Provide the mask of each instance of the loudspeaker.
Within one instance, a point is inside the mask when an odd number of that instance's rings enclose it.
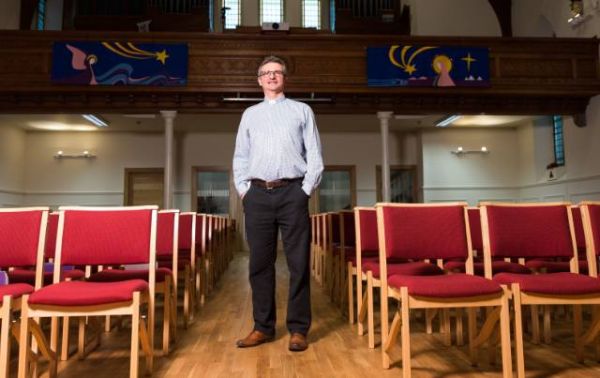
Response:
[[[262,25],[262,30],[271,31],[288,31],[289,29],[289,23],[285,22],[280,23],[274,22],[272,23],[268,22],[264,22]]]

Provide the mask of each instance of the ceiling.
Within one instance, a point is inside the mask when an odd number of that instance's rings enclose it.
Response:
[[[0,125],[13,126],[29,131],[97,131],[104,132],[109,131],[138,132],[162,132],[164,128],[164,120],[160,114],[105,114],[98,114],[110,124],[107,128],[97,128],[78,114],[0,114]],[[212,132],[236,132],[240,119],[240,114],[178,114],[175,120],[175,131]],[[320,132],[366,132],[379,131],[379,120],[376,115],[336,115],[320,114],[316,116]],[[452,127],[516,127],[529,122],[534,116],[520,116],[466,115],[452,123]],[[396,115],[389,121],[390,131],[410,130],[435,127],[436,123],[447,115]]]

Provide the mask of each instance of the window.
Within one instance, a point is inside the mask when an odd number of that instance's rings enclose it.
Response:
[[[225,11],[225,29],[236,29],[241,23],[241,13],[240,0],[223,0],[223,11]]]
[[[322,175],[322,179],[316,194],[318,204],[317,206],[318,212],[326,212],[352,209],[355,205],[356,201],[355,194],[355,171],[354,166],[326,166]]]
[[[565,164],[564,144],[563,123],[562,116],[556,114],[553,118],[553,132],[554,154],[555,160],[554,162],[555,166],[564,166]]]
[[[195,211],[200,213],[228,215],[230,207],[230,176],[229,172],[226,168],[204,167],[195,167],[194,171],[193,194],[192,192],[193,207]]]
[[[283,0],[261,0],[260,5],[260,18],[261,24],[265,22],[270,23],[274,22],[279,23],[283,21]]]
[[[321,8],[320,0],[302,0],[302,6],[303,28],[313,28],[320,29],[321,21],[321,17],[320,6]]]
[[[397,203],[413,203],[417,202],[417,183],[416,166],[410,166],[392,165],[390,168],[390,201]],[[377,202],[381,202],[383,198],[382,191],[382,180],[381,167],[379,164],[376,168]]]

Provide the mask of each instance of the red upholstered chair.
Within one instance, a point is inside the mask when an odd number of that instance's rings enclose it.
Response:
[[[196,260],[197,256],[196,247],[196,237],[197,233],[196,228],[198,218],[196,213],[192,212],[182,212],[179,217],[178,252],[178,271],[182,272],[183,288],[183,320],[184,328],[187,328],[193,317],[194,310],[196,286],[195,282],[196,272]]]
[[[474,257],[474,261],[473,263],[475,275],[484,276],[483,249],[482,233],[479,208],[475,207],[469,207],[468,210],[470,232],[472,239],[472,245]],[[528,274],[532,271],[525,265],[511,261],[508,259],[494,259],[492,262],[492,270],[494,274],[502,272]],[[464,273],[465,266],[464,261],[459,261],[453,260],[444,264],[444,269],[450,272],[457,272]]]
[[[574,315],[576,354],[577,360],[583,361],[583,347],[595,339],[599,331],[600,320],[595,320],[587,333],[581,334],[582,323],[581,318],[581,305],[585,304],[600,305],[600,281],[590,276],[578,274],[578,258],[570,203],[501,204],[483,203],[481,208],[486,276],[491,278],[491,261],[492,257],[529,258],[557,258],[569,259],[571,272],[564,272],[541,274],[529,274],[501,273],[494,275],[493,280],[498,283],[510,286],[514,309],[515,333],[515,353],[517,357],[517,375],[523,377],[525,373],[522,326],[522,305],[573,305]]]
[[[148,372],[152,371],[153,353],[154,297],[155,293],[156,269],[149,269],[147,280],[137,279],[114,282],[60,281],[60,273],[62,265],[86,265],[97,266],[104,265],[147,264],[156,267],[157,206],[141,206],[137,207],[106,207],[100,208],[68,207],[60,208],[54,272],[54,283],[23,297],[21,316],[19,363],[19,377],[27,377],[29,364],[30,333],[37,323],[34,319],[52,317],[51,340],[57,338],[55,317],[74,316],[83,317],[87,316],[126,315],[131,316],[130,377],[138,377],[138,358],[140,341],[146,356],[146,367]],[[141,313],[143,304],[147,304],[147,325]],[[39,346],[42,350],[49,347],[45,341]]]
[[[587,257],[588,266],[590,267],[589,274],[594,277],[598,277],[598,257],[600,254],[600,201],[593,202],[591,201],[584,201],[580,205],[582,220],[582,227],[584,231],[584,235],[587,253],[586,257]]]
[[[156,252],[157,258],[157,262],[164,261],[169,261],[168,267],[160,264],[155,273],[156,281],[155,292],[163,295],[163,354],[168,356],[170,343],[176,337],[177,311],[177,299],[175,295],[177,293],[178,245],[179,210],[162,210],[158,212],[157,221]],[[125,269],[106,269],[91,275],[87,280],[91,282],[115,282],[136,279],[147,280],[149,276],[148,269],[136,267],[130,269],[126,267]]]
[[[0,284],[0,377],[9,377],[10,342],[11,327],[18,327],[12,325],[15,312],[20,311],[21,307],[22,296],[34,292],[34,286],[38,288],[42,286],[43,253],[48,214],[48,208],[0,208],[0,267],[7,268],[11,267],[32,266],[36,267],[34,285],[19,283]]]
[[[354,324],[355,320],[355,311],[354,282],[356,278],[356,245],[355,218],[354,211],[340,211],[340,239],[341,243],[340,248],[340,279],[343,285],[340,294],[343,298],[345,294],[348,306],[348,319],[350,324]],[[342,297],[341,302],[343,307],[344,301]]]
[[[200,304],[204,303],[211,287],[214,276],[214,266],[213,255],[209,249],[209,235],[211,235],[210,227],[211,217],[207,214],[197,214],[195,225],[195,243],[196,265],[195,269],[196,275],[195,281],[196,289],[196,297],[200,299]]]
[[[509,323],[508,296],[505,290],[498,284],[488,279],[473,275],[473,259],[466,207],[464,203],[434,204],[376,204],[380,253],[381,307],[382,325],[382,354],[384,367],[388,369],[390,362],[389,352],[394,343],[399,332],[401,337],[403,377],[411,376],[410,329],[410,310],[415,309],[444,308],[468,308],[469,324],[469,340],[472,363],[475,363],[475,353],[478,346],[492,336],[496,322],[500,320],[501,351],[504,377],[512,376]],[[414,276],[389,274],[387,261],[391,258],[400,258],[418,261],[426,259],[436,260],[457,259],[464,259],[466,274],[457,273],[448,275]],[[476,315],[474,310],[479,307],[491,307],[479,334],[476,334]],[[395,298],[399,303],[390,328],[388,324],[388,297]]]
[[[364,245],[357,249],[357,272],[360,264],[361,280],[364,278],[367,284],[366,291],[361,308],[359,312],[359,328],[364,321],[365,305],[366,301],[366,312],[368,332],[368,344],[369,348],[375,348],[374,309],[374,288],[381,286],[381,282],[380,255],[376,212],[374,208],[365,209],[363,208],[356,217],[361,224],[356,226],[357,233],[360,233],[360,243]],[[387,274],[420,275],[440,275],[444,274],[443,270],[437,266],[428,262],[420,261],[413,261],[403,258],[397,258],[393,257],[387,260]],[[362,296],[362,283],[359,291]]]
[[[340,296],[335,293],[339,293],[340,281],[339,267],[340,259],[340,248],[341,244],[340,235],[340,214],[335,212],[329,212],[325,214],[325,222],[326,243],[325,254],[327,285],[327,290],[332,301],[335,301]]]

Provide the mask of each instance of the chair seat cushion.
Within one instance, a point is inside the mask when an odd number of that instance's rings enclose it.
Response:
[[[551,273],[566,272],[570,272],[570,263],[567,261],[552,261],[541,259],[535,259],[527,261],[525,265],[533,270],[540,272]],[[579,260],[579,272],[583,274],[588,274],[588,265],[587,260]]]
[[[521,291],[540,294],[561,295],[579,295],[596,293],[600,294],[600,280],[592,277],[578,274],[562,272],[564,273],[552,273],[544,274],[524,275],[509,273],[501,273],[494,276],[493,279],[496,283],[509,285],[513,283],[519,283]]]
[[[12,283],[14,284],[0,285],[0,305],[3,301],[3,296],[9,295],[14,298],[17,298],[25,294],[33,293],[34,287],[28,284],[20,283]]]
[[[148,290],[148,284],[146,281],[137,279],[117,282],[102,282],[70,281],[62,282],[44,287],[29,296],[29,304],[67,306],[88,306],[130,301],[133,299],[133,293],[137,291],[142,292]]]
[[[423,297],[442,298],[462,298],[498,294],[502,292],[500,285],[492,281],[478,276],[458,273],[457,274],[426,276],[417,276],[395,275],[388,277],[388,285],[396,288],[407,287],[410,295]]]
[[[417,275],[423,276],[436,275],[440,275],[444,274],[443,270],[436,265],[428,263],[422,262],[389,263],[388,261],[387,268],[388,276],[395,275],[410,275],[408,276]],[[380,271],[379,262],[368,261],[363,263],[362,268],[363,272],[372,271],[373,277],[376,278],[380,278]]]
[[[32,285],[35,285],[35,271],[26,269],[15,269],[8,272],[9,282],[16,283],[24,283]],[[82,279],[85,275],[84,271],[77,269],[63,270],[61,280],[69,279],[74,280]],[[43,272],[44,287],[53,283],[53,272]]]
[[[147,281],[149,272],[146,270],[134,270],[112,269],[108,269],[91,275],[88,279],[88,281],[95,282],[114,282],[121,281],[138,279]],[[156,269],[156,282],[164,282],[167,275],[172,275],[172,271],[165,267]]]
[[[507,272],[511,273],[528,274],[532,273],[530,269],[527,267],[518,263],[512,262],[507,262],[502,260],[492,261],[492,270],[493,274]],[[465,265],[464,261],[460,261],[452,260],[454,261],[449,261],[444,264],[444,269],[447,271],[461,273],[465,273]],[[474,262],[473,266],[474,268],[474,274],[480,276],[484,276],[484,266],[483,262]]]

